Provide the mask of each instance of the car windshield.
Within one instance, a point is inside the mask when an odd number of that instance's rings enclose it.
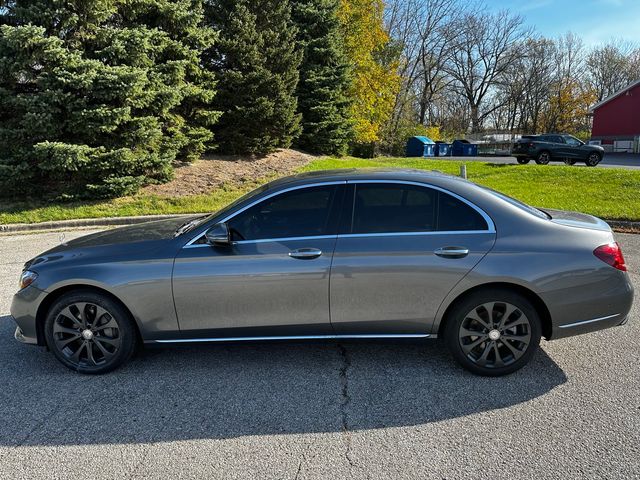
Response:
[[[541,210],[524,203],[511,197],[487,187],[479,186],[486,191],[518,208],[536,216],[540,218],[549,219],[553,218],[549,214]]]

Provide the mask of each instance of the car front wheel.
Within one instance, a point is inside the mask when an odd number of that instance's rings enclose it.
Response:
[[[487,376],[499,376],[511,373],[521,368],[529,362],[539,345],[541,334],[541,324],[539,316],[530,302],[518,293],[506,290],[474,292],[455,305],[446,320],[444,336],[448,347],[454,358],[466,369],[476,374]]]
[[[587,166],[594,167],[600,163],[601,159],[601,155],[595,152],[591,153],[590,153],[585,162]]]
[[[58,360],[70,369],[83,373],[92,374],[106,373],[124,364],[133,355],[136,345],[136,330],[128,312],[118,303],[108,297],[92,291],[81,290],[63,295],[51,307],[45,321],[45,336],[47,344]]]

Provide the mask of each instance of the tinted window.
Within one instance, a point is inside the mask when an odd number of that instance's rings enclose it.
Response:
[[[583,143],[581,141],[571,136],[565,136],[564,138],[567,144],[573,146],[579,146]]]
[[[391,184],[357,184],[353,206],[352,234],[434,231],[487,230],[487,226],[482,216],[471,207],[451,196],[433,189],[411,185]]]
[[[441,192],[439,196],[438,230],[443,231],[460,231],[487,230],[488,226],[483,217],[474,209],[460,200],[450,195]]]
[[[295,190],[277,195],[258,204],[237,215],[228,222],[233,240],[253,240],[275,238],[298,237],[323,235],[335,233],[335,228],[330,223],[331,211],[336,192],[336,185],[313,187]]]

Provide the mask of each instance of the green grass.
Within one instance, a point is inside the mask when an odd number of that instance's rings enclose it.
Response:
[[[489,162],[467,162],[468,178],[477,183],[493,188],[530,204],[543,207],[582,211],[607,219],[628,220],[640,220],[640,171],[617,169],[558,166],[516,165],[493,164]],[[209,194],[180,197],[164,197],[139,195],[106,201],[50,203],[34,200],[9,202],[0,200],[0,224],[17,223],[28,223],[76,218],[183,213],[197,213],[214,211],[255,187],[255,182],[241,187],[230,187],[218,189]],[[340,168],[365,167],[399,167],[438,170],[442,172],[457,175],[462,162],[449,160],[428,160],[416,158],[390,158],[360,159],[349,158],[321,158],[304,167],[304,171]]]

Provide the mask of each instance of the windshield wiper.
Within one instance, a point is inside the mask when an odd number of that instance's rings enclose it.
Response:
[[[176,230],[174,234],[174,238],[183,234],[191,230],[204,221],[209,215],[209,214],[204,215],[188,221],[180,225]]]

